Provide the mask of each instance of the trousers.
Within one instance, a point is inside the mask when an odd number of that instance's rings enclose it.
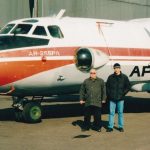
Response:
[[[109,108],[109,123],[108,127],[111,128],[115,127],[114,126],[114,120],[116,107],[117,105],[118,120],[118,126],[119,128],[123,128],[124,124],[123,109],[124,111],[124,100],[116,101],[111,101],[110,99]]]
[[[93,126],[97,128],[101,128],[101,108],[100,107],[92,106],[87,106],[86,108],[85,106],[84,117],[84,126],[88,128],[90,128],[91,122],[90,123],[91,119],[92,114],[94,118]]]

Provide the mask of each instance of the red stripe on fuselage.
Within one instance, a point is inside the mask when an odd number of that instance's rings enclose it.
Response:
[[[19,61],[9,62],[0,62],[0,86],[20,80],[33,75],[41,72],[56,68],[66,65],[74,63],[73,62],[73,60],[47,60],[46,62],[38,61]]]
[[[39,48],[31,49],[9,50],[5,50],[0,52],[0,57],[27,57],[44,56],[42,55],[49,56],[74,56],[76,52],[80,47],[57,47],[53,48]],[[110,48],[102,47],[91,47],[91,48],[100,50],[107,54],[107,55],[112,56],[144,56],[149,57],[150,55],[150,49],[140,48],[122,48],[108,47]]]
[[[110,56],[143,56],[150,57],[150,49],[135,48],[109,48],[110,54]]]

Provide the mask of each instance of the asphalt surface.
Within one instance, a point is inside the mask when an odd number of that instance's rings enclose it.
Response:
[[[15,122],[14,111],[11,107],[12,102],[10,97],[6,97],[2,96],[0,98],[0,150],[34,150],[32,149],[41,150],[104,150],[150,150],[150,93],[129,93],[126,98],[124,114],[125,124],[125,132],[122,133],[117,130],[117,113],[115,120],[115,128],[113,132],[109,133],[106,132],[106,128],[108,123],[108,106],[106,105],[103,106],[103,113],[102,117],[103,123],[102,132],[96,132],[92,130],[84,132],[81,131],[81,127],[83,123],[83,107],[75,100],[78,100],[78,96],[74,95],[70,96],[64,96],[52,98],[48,98],[42,103],[43,111],[43,118],[41,123],[33,124],[29,124],[21,122]]]

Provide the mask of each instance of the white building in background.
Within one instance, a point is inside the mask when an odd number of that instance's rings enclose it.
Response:
[[[65,15],[67,16],[76,17],[81,17],[100,18],[122,20],[126,20],[138,18],[146,18],[150,17],[150,0],[34,0],[39,2],[38,3],[37,13],[39,17],[44,16],[52,16],[56,14],[61,10],[59,9],[66,9]],[[30,12],[29,1],[31,0],[0,0],[0,27],[12,20],[17,19],[23,18],[30,17]]]

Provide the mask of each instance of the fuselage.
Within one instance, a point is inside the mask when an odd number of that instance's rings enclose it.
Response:
[[[119,21],[94,19],[74,18],[65,17],[60,19],[46,17],[48,18],[32,18],[13,21],[9,23],[1,30],[0,39],[0,92],[5,92],[9,90],[12,85],[16,89],[9,95],[22,96],[29,96],[40,95],[47,96],[55,94],[60,94],[75,93],[79,91],[80,86],[84,79],[89,78],[89,70],[84,71],[79,69],[76,64],[76,52],[82,48],[90,49],[89,50],[92,56],[91,67],[96,67],[98,74],[98,76],[106,81],[109,75],[113,73],[113,64],[117,62],[121,64],[121,69],[129,78],[131,82],[133,91],[150,91],[150,26],[149,28],[150,19],[145,20]],[[103,55],[100,53],[104,54],[107,59],[103,60]]]

